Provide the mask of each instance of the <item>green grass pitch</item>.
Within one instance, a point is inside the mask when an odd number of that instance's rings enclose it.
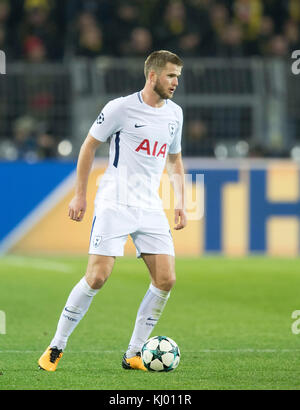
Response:
[[[4,312],[6,319],[5,334],[0,334],[0,390],[13,389],[70,389],[137,390],[268,389],[300,389],[300,334],[292,333],[292,312],[300,309],[300,260],[257,257],[232,259],[223,257],[176,258],[177,282],[163,314],[152,335],[168,335],[177,342],[181,350],[181,362],[175,371],[168,373],[159,373],[122,370],[121,360],[130,338],[139,304],[149,284],[149,278],[143,261],[128,257],[117,259],[112,276],[95,298],[87,314],[71,336],[66,350],[56,372],[50,373],[38,370],[37,361],[53,336],[60,313],[71,289],[84,274],[87,257],[33,257],[7,256],[0,259],[0,310]]]

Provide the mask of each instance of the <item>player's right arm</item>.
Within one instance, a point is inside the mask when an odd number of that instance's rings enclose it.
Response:
[[[95,138],[89,133],[86,138],[81,147],[78,159],[77,166],[77,173],[75,189],[75,194],[69,205],[69,217],[73,220],[78,222],[82,220],[84,216],[86,209],[86,197],[88,181],[89,174],[95,157],[95,153],[101,142]]]
[[[83,219],[86,209],[86,195],[89,175],[95,155],[95,151],[101,143],[106,142],[108,138],[121,129],[123,116],[125,118],[125,113],[122,108],[123,104],[123,98],[121,97],[107,103],[91,127],[89,132],[84,142],[81,147],[78,159],[77,168],[77,174],[75,190],[75,194],[69,205],[69,217],[75,221],[80,221]]]

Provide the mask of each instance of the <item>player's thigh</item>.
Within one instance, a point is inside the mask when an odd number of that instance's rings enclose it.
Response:
[[[98,289],[101,288],[110,275],[114,266],[115,258],[114,256],[108,256],[102,255],[90,254],[89,257],[85,276],[88,284],[94,289]]]
[[[175,259],[173,255],[163,254],[152,254],[142,253],[141,255],[148,269],[154,286],[162,290],[168,291],[172,288],[175,283],[176,279],[175,268]]]

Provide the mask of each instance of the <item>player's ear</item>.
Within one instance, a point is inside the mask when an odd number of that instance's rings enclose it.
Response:
[[[148,79],[153,86],[156,82],[157,77],[157,73],[153,70],[152,70],[149,72]]]

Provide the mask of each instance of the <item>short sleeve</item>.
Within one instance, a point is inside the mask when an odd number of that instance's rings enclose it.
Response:
[[[181,108],[180,107],[178,118],[178,125],[175,133],[174,138],[171,144],[170,143],[169,153],[172,154],[176,154],[180,152],[181,152],[181,140],[182,136],[183,118],[183,113]]]
[[[122,126],[122,121],[124,117],[124,111],[122,102],[123,98],[122,97],[111,101],[106,104],[90,128],[89,133],[96,139],[102,142],[106,142],[108,138],[117,132],[121,130]]]

